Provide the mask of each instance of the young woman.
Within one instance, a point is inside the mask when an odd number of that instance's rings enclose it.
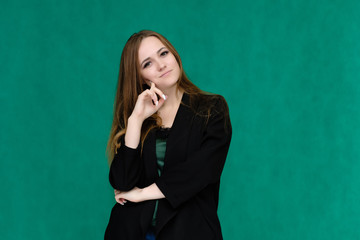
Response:
[[[116,203],[112,210],[109,222],[105,234],[105,239],[143,240],[141,239],[177,240],[222,239],[221,229],[217,213],[220,178],[227,154],[232,134],[227,103],[222,96],[205,93],[189,81],[182,67],[180,56],[168,40],[158,33],[151,31],[143,31],[131,35],[122,52],[114,110],[114,116],[108,144],[108,151],[110,163],[110,183],[114,189]]]

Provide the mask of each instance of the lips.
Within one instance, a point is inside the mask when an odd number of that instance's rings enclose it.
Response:
[[[170,70],[166,72],[161,75],[160,78],[164,76],[168,75],[168,73],[169,73],[173,70]]]

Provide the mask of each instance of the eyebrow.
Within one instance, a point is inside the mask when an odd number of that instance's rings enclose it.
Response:
[[[145,59],[144,59],[141,64],[141,67],[144,63],[145,62],[151,58],[149,57]],[[164,49],[167,47],[164,47],[160,48],[157,52],[157,53],[162,52],[160,51]]]

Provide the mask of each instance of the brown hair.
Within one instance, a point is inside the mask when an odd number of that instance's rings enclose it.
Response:
[[[121,57],[119,73],[116,93],[114,105],[114,113],[113,120],[107,147],[107,151],[109,162],[110,164],[120,145],[119,138],[126,133],[127,121],[135,106],[138,95],[145,90],[143,84],[145,83],[140,73],[140,66],[138,58],[138,52],[141,41],[145,38],[152,36],[157,37],[174,56],[178,63],[180,68],[180,74],[177,86],[190,96],[203,94],[203,92],[189,80],[184,71],[180,57],[178,53],[170,42],[162,35],[153,31],[144,30],[132,35],[128,40],[124,47]],[[151,129],[161,125],[161,119],[156,113],[144,121],[141,132],[141,146],[142,146],[147,135]]]

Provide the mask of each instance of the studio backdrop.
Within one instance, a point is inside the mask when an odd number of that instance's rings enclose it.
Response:
[[[114,99],[121,51],[130,35],[143,29],[149,29],[161,33],[171,41],[182,58],[185,70],[191,80],[203,90],[223,95],[229,103],[233,132],[233,138],[221,181],[219,215],[225,240],[269,240],[360,239],[360,13],[360,2],[355,0],[313,1],[309,0],[197,1],[192,0],[172,1],[157,0],[137,1],[84,1],[41,1],[4,0],[0,5],[0,203],[0,239],[15,240],[64,239],[102,239],[114,202],[113,191],[108,181],[108,167],[105,151],[111,125]]]

